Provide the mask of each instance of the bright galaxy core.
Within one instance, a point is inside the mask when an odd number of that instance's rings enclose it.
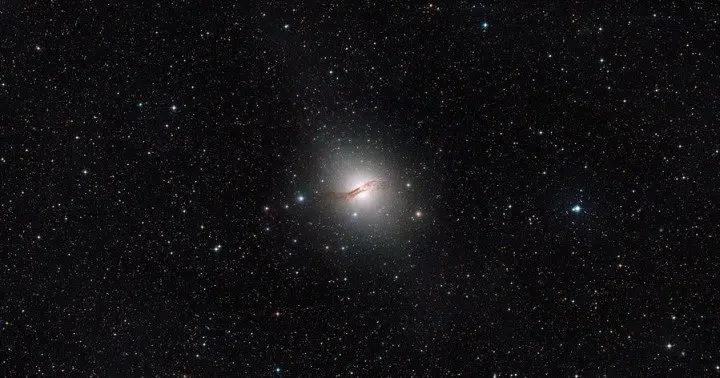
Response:
[[[322,214],[321,221],[328,222],[337,228],[353,234],[377,238],[381,237],[387,242],[393,241],[402,234],[405,239],[407,232],[407,225],[414,221],[417,210],[411,204],[411,196],[416,188],[404,185],[408,179],[402,173],[404,169],[392,161],[391,154],[382,148],[374,148],[362,145],[349,145],[335,148],[328,152],[322,153],[317,162],[318,170],[316,196],[322,200],[318,206]]]

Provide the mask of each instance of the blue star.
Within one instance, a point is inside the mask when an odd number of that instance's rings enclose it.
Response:
[[[482,24],[482,28],[485,29],[487,29],[489,26],[488,22],[483,22]]]
[[[580,213],[582,210],[583,209],[579,206],[581,205],[575,205],[571,210],[575,213]]]

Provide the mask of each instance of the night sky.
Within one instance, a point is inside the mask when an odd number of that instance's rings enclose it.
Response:
[[[714,376],[720,374],[720,101],[720,8],[708,2],[634,6],[624,2],[551,2],[533,6],[522,2],[467,2],[416,3],[359,0],[333,4],[277,2],[175,2],[134,5],[123,2],[5,2],[0,15],[0,375],[99,376],[466,376]],[[350,200],[340,197],[371,179],[382,184]]]

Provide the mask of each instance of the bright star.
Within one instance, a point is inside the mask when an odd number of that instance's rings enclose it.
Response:
[[[489,25],[488,22],[483,22],[482,25],[483,29],[487,29]]]
[[[305,197],[301,195],[297,197],[298,202],[303,202],[305,198],[303,198]]]
[[[574,213],[578,213],[581,212],[582,208],[578,205],[576,205],[571,209]]]

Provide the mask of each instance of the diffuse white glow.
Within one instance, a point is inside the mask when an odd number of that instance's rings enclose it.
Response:
[[[333,200],[330,206],[334,212],[346,219],[351,220],[354,225],[361,225],[383,227],[387,227],[388,219],[396,215],[392,209],[398,206],[398,195],[386,186],[392,185],[397,175],[387,160],[378,154],[355,147],[336,148],[323,159],[321,174],[319,180],[324,190],[332,194]],[[359,190],[355,195],[351,192],[376,179],[381,184],[366,190]]]

